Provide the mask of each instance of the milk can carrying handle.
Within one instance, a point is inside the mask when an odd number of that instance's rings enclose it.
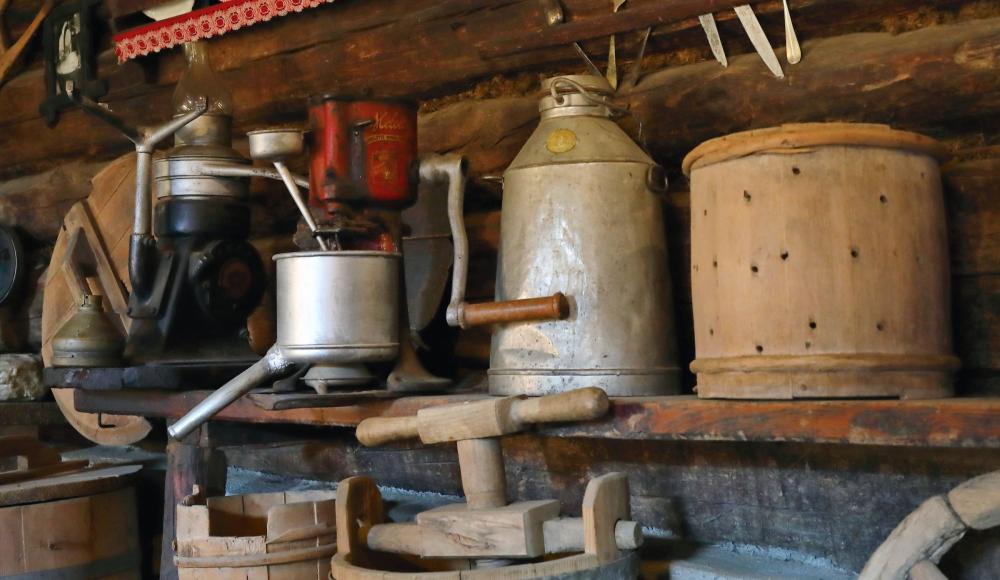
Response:
[[[420,166],[420,177],[430,181],[448,178],[448,207],[449,221],[454,243],[454,266],[451,298],[446,314],[448,325],[464,328],[480,325],[541,320],[560,320],[569,316],[569,304],[562,292],[546,297],[507,301],[499,301],[476,304],[465,303],[465,294],[468,271],[469,250],[463,215],[463,207],[467,170],[467,162],[463,157],[454,155],[428,157],[422,160]]]

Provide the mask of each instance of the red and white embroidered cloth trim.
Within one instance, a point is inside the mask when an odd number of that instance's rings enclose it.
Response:
[[[328,3],[335,0],[224,0],[223,4],[214,5],[164,20],[125,31],[114,36],[115,51],[119,63],[188,42],[220,35],[294,12]]]

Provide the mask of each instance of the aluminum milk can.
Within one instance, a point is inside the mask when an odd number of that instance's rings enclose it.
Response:
[[[496,295],[498,302],[564,293],[571,308],[567,319],[497,325],[493,332],[489,375],[490,393],[498,395],[542,395],[595,385],[614,397],[677,393],[679,382],[667,248],[660,196],[667,186],[662,169],[613,121],[605,100],[611,92],[604,80],[593,76],[563,76],[544,80],[540,106],[541,122],[505,173]]]

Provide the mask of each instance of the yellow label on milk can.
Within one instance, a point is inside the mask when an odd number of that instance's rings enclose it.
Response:
[[[549,134],[546,140],[546,148],[553,153],[564,153],[570,151],[575,147],[577,139],[576,134],[571,130],[563,128],[564,129],[558,129]]]

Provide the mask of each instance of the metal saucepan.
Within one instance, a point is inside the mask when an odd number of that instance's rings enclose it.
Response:
[[[211,394],[167,429],[172,438],[182,438],[227,406],[251,390],[287,372],[296,364],[344,364],[393,360],[399,352],[399,301],[400,257],[398,253],[374,251],[312,251],[274,255],[277,266],[277,341],[261,360]]]

